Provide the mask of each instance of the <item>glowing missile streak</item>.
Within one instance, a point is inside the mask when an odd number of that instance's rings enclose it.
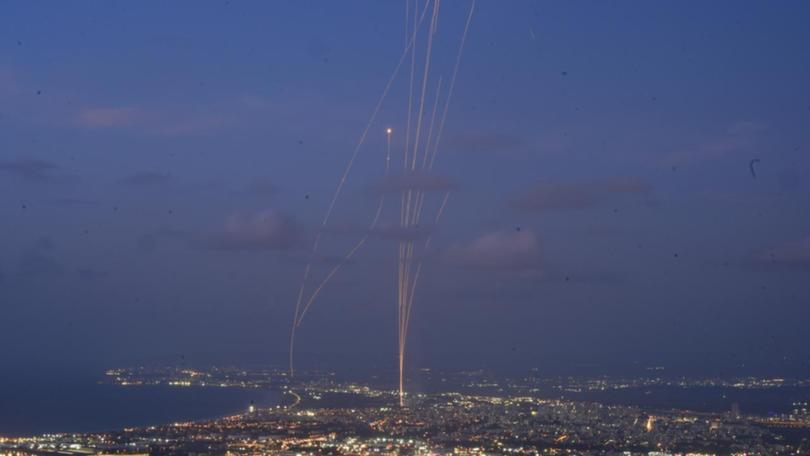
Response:
[[[406,46],[385,87],[361,135],[349,161],[343,173],[321,224],[322,228],[326,226],[339,196],[356,159],[360,149],[364,142],[369,130],[401,67],[410,49],[414,46],[416,34],[425,18],[429,1],[423,9],[419,19],[414,21],[414,36]],[[323,229],[315,235],[311,252],[311,258],[305,268],[297,300],[291,328],[290,339],[289,367],[290,375],[294,377],[294,345],[295,333],[298,323],[305,289],[312,267],[312,259],[317,253]]]
[[[422,260],[420,259],[411,282],[411,260],[413,256],[413,241],[408,241],[406,246],[400,243],[399,280],[398,300],[399,314],[399,387],[400,406],[404,405],[404,359],[408,328],[416,285],[422,269]],[[475,8],[475,0],[472,0],[469,13],[464,28],[447,96],[441,118],[437,135],[431,151],[431,140],[435,108],[431,120],[431,126],[425,146],[422,169],[432,170],[438,150],[454,88],[464,46],[471,21]],[[401,212],[401,225],[406,228],[415,225],[419,220],[424,200],[424,192],[418,191],[413,214],[411,210],[411,192],[409,189],[407,197],[403,191],[403,208]],[[434,16],[432,20],[428,38],[428,47],[425,66],[425,75],[423,79],[423,87],[416,133],[414,141],[411,170],[415,170],[415,163],[419,145],[419,132],[423,115],[424,89],[429,62],[430,42],[436,26],[436,14],[438,5],[434,3]],[[437,213],[435,226],[445,209],[449,196],[448,191]],[[431,236],[426,239],[423,252],[429,247]],[[426,159],[430,152],[430,159],[425,167]],[[405,164],[408,158],[406,148]]]
[[[330,280],[353,256],[365,243],[371,234],[376,228],[378,222],[385,202],[385,195],[383,192],[380,196],[377,208],[367,233],[355,244],[338,264],[334,266],[326,276],[315,289],[310,297],[304,306],[296,325],[300,326],[305,315],[323,288]],[[389,176],[391,153],[391,136],[394,131],[390,127],[385,130],[387,141],[387,148],[385,166],[385,176]]]

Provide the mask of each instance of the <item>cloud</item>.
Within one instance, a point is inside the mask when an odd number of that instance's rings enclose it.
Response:
[[[810,268],[810,234],[800,239],[790,241],[760,252],[755,255],[755,261],[760,264],[773,264],[786,267],[801,268]]]
[[[32,181],[40,181],[53,180],[59,176],[54,173],[61,168],[54,163],[38,159],[24,158],[0,162],[0,172],[16,176],[20,178]]]
[[[59,276],[64,273],[64,267],[54,257],[52,253],[55,247],[53,242],[48,237],[41,237],[27,248],[21,255],[19,259],[17,271],[19,276],[31,278],[51,278]]]
[[[766,129],[765,125],[757,122],[747,121],[739,121],[727,127],[725,132],[695,145],[687,149],[677,151],[666,156],[664,162],[668,165],[675,165],[722,158],[732,154],[745,153],[753,153],[758,139]]]
[[[0,64],[0,101],[7,107],[2,115],[33,125],[75,128],[93,132],[112,131],[163,137],[197,136],[232,127],[237,127],[258,122],[257,109],[281,116],[289,115],[290,107],[267,101],[254,95],[216,100],[195,100],[194,104],[169,102],[164,98],[146,99],[136,104],[110,102],[100,105],[93,101],[95,97],[73,92],[70,88],[52,85],[40,96],[35,96],[42,88],[41,84],[32,81],[28,83],[22,82],[30,78],[18,77],[15,71]],[[301,106],[300,96],[284,101],[289,105]],[[68,104],[63,103],[64,98],[70,100]]]
[[[144,106],[138,107],[124,106],[98,107],[90,106],[71,112],[69,121],[75,126],[80,128],[93,129],[129,128],[149,134],[163,136],[178,136],[202,133],[223,127],[230,123],[227,117],[223,116],[217,112],[210,113],[202,112],[198,109],[192,110],[186,107],[174,106]]]
[[[81,279],[90,280],[90,281],[104,278],[109,275],[109,271],[95,269],[93,268],[81,268],[76,271],[78,275]]]
[[[200,245],[207,248],[217,250],[284,250],[292,248],[297,245],[301,238],[301,230],[291,217],[278,211],[268,210],[255,214],[249,214],[235,213],[228,217],[223,228],[217,231],[203,235],[200,240]]]
[[[66,206],[90,206],[98,204],[98,202],[94,200],[85,199],[81,198],[65,197],[51,199],[49,202],[55,205]]]
[[[272,103],[266,99],[260,96],[253,94],[245,94],[236,98],[236,102],[240,105],[253,110],[261,110],[266,109],[272,106]]]
[[[306,44],[306,51],[312,56],[320,60],[328,59],[328,58],[332,52],[332,48],[329,44],[326,38],[321,36],[313,36],[309,38]]]
[[[400,241],[411,241],[424,239],[432,233],[435,227],[431,225],[421,225],[410,227],[404,227],[392,225],[377,226],[372,232],[373,235],[385,239]]]
[[[429,224],[421,224],[417,226],[409,227],[402,227],[398,225],[378,225],[373,230],[367,225],[362,227],[356,225],[336,224],[327,226],[323,231],[331,234],[344,235],[370,235],[378,238],[390,240],[400,241],[419,240],[424,239],[433,232],[435,227]]]
[[[449,179],[442,177],[416,172],[407,174],[388,176],[380,181],[374,186],[374,190],[380,194],[398,194],[407,190],[419,190],[427,192],[434,191],[447,191],[455,188],[454,183]]]
[[[480,236],[467,245],[452,247],[447,254],[449,261],[462,265],[481,268],[507,270],[532,271],[539,272],[542,266],[539,242],[535,233],[531,230],[525,229],[519,231],[511,230],[494,232]]]
[[[254,194],[260,196],[269,196],[273,195],[277,193],[279,189],[270,179],[264,178],[258,178],[253,181],[249,186],[249,191]]]
[[[20,89],[15,72],[10,68],[6,66],[0,65],[0,99],[17,95],[20,91]]]
[[[160,243],[164,240],[184,239],[189,237],[189,233],[182,230],[167,228],[163,228],[142,235],[137,239],[136,244],[138,250],[145,252],[151,252],[157,249]]]
[[[132,174],[121,179],[118,181],[122,184],[133,187],[153,187],[167,184],[172,179],[169,173],[161,173],[149,171],[145,171]]]
[[[127,126],[132,125],[135,121],[137,112],[134,108],[128,107],[114,107],[110,108],[89,108],[81,109],[76,115],[76,121],[78,125],[92,128],[115,127]]]
[[[557,211],[583,209],[594,207],[618,197],[647,195],[652,191],[652,187],[647,181],[636,178],[612,178],[612,179],[574,183],[564,183],[544,182],[537,185],[527,194],[512,201],[512,205],[520,209],[532,211]]]
[[[520,147],[526,145],[525,141],[521,138],[504,134],[495,133],[483,134],[475,134],[456,137],[447,141],[447,147],[452,150],[467,153],[477,153],[500,152]]]
[[[222,128],[230,123],[228,119],[222,116],[216,115],[197,115],[190,117],[177,118],[167,117],[166,120],[160,121],[148,126],[150,132],[165,136],[182,136],[208,132]]]

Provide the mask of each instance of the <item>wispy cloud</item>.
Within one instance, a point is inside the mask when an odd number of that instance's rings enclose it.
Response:
[[[56,245],[48,237],[41,237],[30,245],[22,254],[19,258],[17,272],[20,277],[35,279],[48,279],[60,276],[64,273],[64,267],[61,263],[57,261],[53,254]]]
[[[792,240],[759,252],[754,255],[755,262],[761,265],[770,264],[784,267],[799,268],[810,268],[810,234],[802,238]]]
[[[202,112],[198,109],[191,110],[185,107],[159,106],[119,106],[95,107],[91,106],[80,109],[73,114],[73,124],[81,128],[87,128],[96,130],[116,128],[129,128],[133,130],[152,135],[167,136],[179,136],[192,135],[217,130],[229,124],[228,117],[216,113]]]
[[[381,225],[376,227],[372,232],[373,235],[385,239],[400,241],[408,241],[424,239],[430,235],[434,230],[435,226],[426,224],[420,224],[420,225],[409,227],[404,227],[392,225]]]
[[[447,255],[448,259],[455,263],[467,266],[491,269],[527,271],[541,272],[542,268],[542,262],[540,248],[537,235],[531,230],[525,229],[520,231],[514,230],[504,230],[482,235],[466,245],[449,248]]]
[[[38,181],[51,180],[58,177],[56,173],[61,167],[51,162],[37,159],[27,158],[21,158],[14,160],[0,162],[0,172],[16,176],[27,180]]]
[[[290,249],[297,245],[301,239],[302,232],[297,223],[289,216],[276,210],[268,210],[254,214],[235,213],[229,216],[226,221],[223,228],[203,235],[199,240],[199,245],[208,249],[221,250],[250,251],[269,250],[285,250]]]
[[[161,100],[149,101],[135,105],[111,102],[100,103],[92,97],[72,93],[69,88],[52,86],[45,92],[29,77],[22,76],[13,68],[0,66],[0,101],[14,109],[8,109],[16,120],[39,125],[85,129],[94,131],[125,130],[141,134],[163,136],[178,136],[195,135],[217,130],[235,123],[236,119],[244,119],[257,110],[256,101],[249,105],[230,99],[205,105],[189,105],[165,103]],[[70,99],[68,106],[58,100]]]
[[[271,180],[267,178],[258,178],[249,183],[248,190],[252,193],[258,196],[268,196],[275,195],[279,190],[278,186]]]
[[[435,227],[429,224],[422,224],[410,227],[402,227],[398,225],[388,224],[381,224],[372,229],[368,226],[346,225],[334,224],[327,227],[322,231],[332,234],[345,235],[370,235],[382,239],[400,241],[418,240],[424,239],[432,233]]]
[[[450,138],[446,143],[446,147],[451,150],[464,153],[482,153],[501,152],[511,150],[526,145],[525,139],[519,137],[500,133],[478,133]]]
[[[172,180],[171,175],[167,173],[162,173],[150,171],[145,171],[132,174],[119,180],[119,183],[127,186],[143,188],[148,187],[152,187],[165,185]]]
[[[75,117],[78,125],[93,128],[120,127],[135,124],[137,112],[135,108],[129,107],[120,107],[104,108],[100,107],[98,108],[86,108],[79,110]]]
[[[652,185],[643,179],[633,178],[614,178],[610,179],[572,183],[542,182],[538,184],[526,194],[511,201],[512,205],[517,208],[530,211],[559,211],[591,208],[612,200],[613,198],[631,196],[643,196],[649,194],[652,190]]]
[[[229,124],[228,118],[218,115],[207,115],[206,114],[179,118],[174,118],[162,120],[152,125],[148,126],[148,131],[166,136],[180,136],[204,133],[217,130]]]
[[[81,268],[76,271],[78,275],[81,279],[91,281],[104,278],[110,274],[109,271],[96,269],[91,267]]]
[[[374,189],[377,193],[384,194],[398,194],[404,191],[411,190],[419,190],[427,192],[432,191],[445,191],[454,189],[455,185],[450,179],[443,177],[416,172],[402,175],[391,175],[381,180],[374,185]]]
[[[55,205],[64,206],[91,206],[99,204],[97,201],[88,199],[69,197],[61,197],[50,200],[49,202]]]
[[[18,78],[16,71],[13,68],[6,66],[0,64],[0,100],[7,99],[19,95],[22,90]]]
[[[191,236],[187,231],[170,228],[164,228],[152,231],[139,236],[136,242],[136,247],[143,252],[151,252],[157,249],[164,240],[180,240],[187,239]]]
[[[668,165],[676,165],[702,161],[719,159],[730,155],[753,152],[762,133],[766,130],[766,126],[762,123],[750,121],[740,121],[728,126],[724,132],[687,148],[668,154],[664,157],[664,163]]]

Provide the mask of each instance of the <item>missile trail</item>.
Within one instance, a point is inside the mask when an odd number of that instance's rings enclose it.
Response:
[[[409,73],[407,79],[407,101],[402,152],[402,170],[406,185],[401,189],[399,226],[406,234],[418,228],[429,196],[428,189],[421,185],[416,177],[431,175],[438,154],[469,30],[477,1],[471,0],[469,9],[461,36],[449,83],[440,75],[434,79],[430,74],[441,61],[437,56],[434,64],[435,40],[437,33],[441,0],[411,0],[405,0],[404,45],[400,57],[375,104],[332,194],[321,222],[320,228],[314,237],[296,301],[290,334],[289,371],[294,376],[294,348],[296,331],[323,291],[332,280],[368,241],[382,218],[385,205],[385,194],[381,194],[368,229],[327,272],[309,293],[308,287],[323,235],[361,150],[392,87],[406,59],[410,58]],[[409,236],[398,240],[397,283],[397,352],[399,404],[405,406],[405,360],[410,322],[418,284],[424,273],[424,262],[434,235],[429,233],[422,242]],[[450,196],[449,190],[444,195],[433,218],[433,226],[437,226],[446,210]],[[387,128],[386,136],[385,177],[389,176],[391,169],[391,129]],[[428,26],[422,30],[429,8],[432,9]],[[429,93],[433,86],[435,80],[435,93]],[[416,178],[411,185],[408,178]]]
[[[399,393],[400,405],[404,407],[404,359],[406,351],[407,337],[416,288],[423,266],[423,257],[429,246],[432,238],[430,234],[421,249],[422,255],[413,271],[414,241],[410,240],[400,244],[399,255],[398,296],[398,317],[399,345],[398,356],[399,378]],[[466,20],[454,66],[435,141],[432,140],[436,111],[440,94],[438,87],[430,124],[424,146],[420,171],[429,173],[432,169],[439,149],[440,141],[444,128],[469,28],[475,9],[475,0],[472,0]],[[435,32],[439,0],[434,3],[434,13],[429,31],[419,108],[412,155],[408,157],[407,149],[404,157],[406,168],[409,157],[411,162],[410,171],[415,172],[421,137],[421,126],[425,114],[424,109],[425,89],[429,70],[432,39]],[[425,195],[423,189],[409,189],[402,195],[401,226],[406,229],[418,226],[424,203]],[[449,198],[449,191],[445,196],[437,212],[434,223],[436,225],[444,212]]]
[[[318,250],[323,230],[327,225],[334,207],[362,146],[373,123],[410,49],[414,46],[416,32],[414,38],[407,44],[385,86],[355,147],[336,188],[322,222],[321,229],[315,236],[310,254],[310,258],[305,268],[296,304],[291,328],[290,341],[289,366],[290,375],[294,376],[294,347],[295,331],[297,327],[305,289],[312,267],[312,261]],[[415,32],[419,30],[427,12],[428,4],[427,2],[418,20],[414,20],[414,28]]]
[[[383,192],[379,198],[378,205],[371,223],[366,233],[348,252],[338,264],[334,266],[313,292],[303,308],[297,323],[298,327],[303,320],[304,316],[323,288],[329,281],[353,256],[365,243],[371,234],[376,229],[385,201],[385,195]],[[387,146],[387,153],[385,161],[385,176],[388,177],[390,170],[391,146],[391,136],[394,131],[390,128],[386,128]]]

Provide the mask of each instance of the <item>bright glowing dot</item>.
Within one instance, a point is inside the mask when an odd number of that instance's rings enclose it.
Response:
[[[394,131],[390,127],[386,129],[386,134],[390,135]]]

